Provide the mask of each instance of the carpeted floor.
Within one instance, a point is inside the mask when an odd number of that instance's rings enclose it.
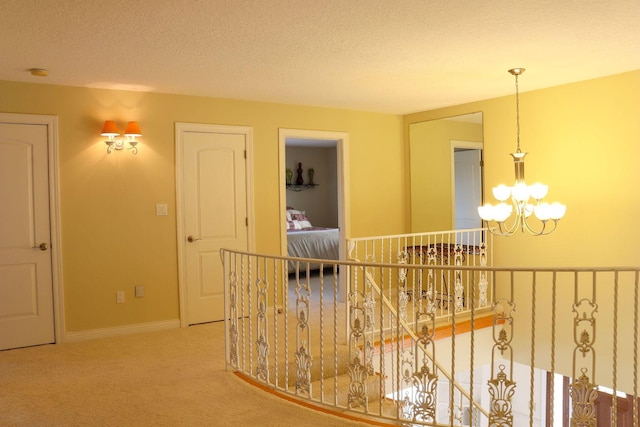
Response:
[[[34,347],[0,352],[0,426],[288,426],[362,426],[366,424],[312,410],[284,400],[248,384],[224,368],[224,324],[220,322],[186,328],[116,337],[74,343]]]

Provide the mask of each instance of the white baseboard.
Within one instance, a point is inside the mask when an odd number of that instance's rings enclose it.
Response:
[[[180,328],[180,322],[179,318],[174,320],[135,324],[118,327],[97,329],[77,332],[67,332],[63,334],[62,341],[67,343],[124,335],[146,332],[165,330],[169,329]]]

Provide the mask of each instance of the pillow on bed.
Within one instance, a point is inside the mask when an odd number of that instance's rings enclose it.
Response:
[[[306,211],[301,211],[294,208],[288,206],[286,212],[287,230],[296,230],[309,228],[313,228],[313,226],[306,215]]]
[[[291,207],[287,207],[286,216],[288,224],[287,225],[287,229],[298,229],[311,228],[313,227],[306,215],[306,211],[302,211],[295,209]],[[294,224],[289,224],[290,221]]]
[[[291,216],[292,220],[299,221],[309,221],[305,213],[303,212],[301,213],[292,213]]]
[[[287,230],[289,230],[302,229],[301,225],[297,222],[299,221],[287,221]]]

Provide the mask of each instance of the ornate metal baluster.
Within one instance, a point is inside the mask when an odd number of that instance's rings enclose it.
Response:
[[[418,339],[415,345],[415,350],[411,349],[407,354],[403,354],[403,380],[405,384],[405,395],[403,401],[403,415],[406,420],[428,422],[435,422],[436,418],[437,390],[438,375],[436,373],[435,362],[428,357],[426,350],[429,349],[433,359],[435,359],[434,328],[429,328],[425,323],[421,329]],[[418,364],[418,354],[422,354],[421,362],[421,366],[419,370],[413,372],[413,355],[415,354],[415,363]],[[431,312],[429,315],[431,322],[435,322],[435,318]],[[413,399],[410,399],[410,393],[413,393]],[[409,361],[408,356],[412,357]]]
[[[494,344],[492,350],[491,378],[488,382],[488,390],[491,398],[489,422],[489,427],[513,427],[513,421],[512,404],[511,400],[515,391],[516,384],[513,380],[513,353],[511,345],[513,337],[513,319],[512,314],[515,310],[515,303],[510,299],[501,299],[494,302],[493,336]],[[495,374],[496,360],[505,359],[505,352],[510,363],[509,376],[505,371],[505,364],[498,365],[499,372]],[[511,281],[511,295],[513,295],[513,275]],[[493,282],[495,283],[495,276]]]
[[[369,374],[372,375],[374,371],[373,359],[374,355],[374,339],[373,335],[374,327],[374,319],[376,302],[373,296],[371,283],[368,276],[365,281],[366,289],[363,305],[365,312],[365,336],[366,338],[364,348],[364,357],[365,365]],[[369,335],[367,338],[367,332]]]
[[[455,402],[451,408],[449,408],[450,415],[450,419],[452,419],[455,426],[462,426],[463,415],[462,406],[461,404],[455,404]]]
[[[429,268],[427,271],[427,290],[426,295],[427,302],[425,310],[427,312],[435,312],[436,304],[436,293],[435,274],[433,268]],[[437,263],[437,250],[433,246],[428,249],[427,254],[427,266],[435,266]]]
[[[505,365],[499,365],[500,372],[494,378],[492,372],[492,380],[488,381],[489,387],[489,393],[491,397],[489,427],[513,427],[513,421],[512,404],[511,400],[515,392],[516,383],[508,378],[505,372]]]
[[[598,311],[598,306],[595,300],[595,276],[593,285],[592,298],[583,298],[578,300],[578,282],[576,273],[574,284],[574,299],[573,310],[575,314],[574,323],[574,339],[576,346],[573,353],[573,381],[570,385],[569,393],[571,398],[572,406],[571,427],[596,427],[596,412],[595,401],[598,395],[597,386],[593,381],[595,377],[595,367],[596,357],[594,345],[595,344],[596,320],[595,316]]]
[[[350,295],[350,353],[352,362],[348,367],[348,372],[350,376],[350,383],[348,397],[348,404],[350,408],[364,407],[366,412],[368,409],[368,392],[367,388],[369,376],[374,374],[373,364],[374,346],[372,339],[368,334],[373,335],[375,302],[372,296],[371,283],[369,279],[369,271],[365,269],[364,285],[365,291],[353,291]]]
[[[229,273],[229,296],[230,294],[229,309],[230,316],[229,323],[229,339],[230,347],[229,352],[231,365],[238,369],[238,344],[239,334],[238,330],[237,299],[237,275],[235,271]]]
[[[360,340],[364,338],[366,321],[365,320],[365,310],[360,301],[364,299],[363,291],[355,290],[349,294],[349,299],[350,303],[349,307],[350,315],[349,334],[350,360],[352,361],[348,366],[348,373],[350,377],[350,382],[348,394],[348,408],[357,408],[363,406],[367,406],[368,402],[366,394],[366,382],[368,375],[367,371],[361,361],[361,352],[358,347],[359,347]]]
[[[398,315],[403,322],[407,322],[407,307],[409,300],[409,294],[407,288],[407,269],[399,266],[398,271]],[[402,265],[406,265],[407,261],[408,255],[406,251],[400,251],[398,258],[398,264]]]
[[[256,370],[256,376],[267,383],[269,377],[268,360],[269,353],[268,332],[268,324],[266,315],[267,311],[268,296],[267,292],[268,284],[264,279],[258,278],[256,282],[257,292],[257,320],[258,338],[256,344],[258,355]]]
[[[480,278],[478,286],[479,288],[479,303],[478,301],[479,308],[485,307],[488,305],[487,292],[488,285],[487,276],[487,272],[483,270],[480,273]],[[487,250],[486,243],[482,242],[480,246],[480,266],[485,267],[487,264]]]
[[[297,350],[295,354],[296,360],[296,392],[302,392],[311,395],[311,375],[312,357],[309,350],[308,345],[310,341],[310,329],[308,326],[311,290],[309,286],[309,272],[307,269],[307,281],[302,284],[299,279],[296,282],[295,292],[296,296],[296,314],[297,318],[296,333],[296,346]]]
[[[348,373],[350,377],[350,381],[348,395],[348,407],[351,408],[368,407],[368,401],[366,385],[367,384],[368,374],[366,367],[361,364],[360,357],[356,356],[348,367]]]
[[[414,328],[418,336],[417,341],[410,348],[403,350],[401,356],[404,396],[400,405],[400,415],[403,419],[411,421],[435,422],[437,398],[437,386],[438,378],[435,365],[435,345],[434,341],[435,325],[435,306],[431,298],[425,311],[416,313]],[[431,361],[427,354],[427,350],[431,355]],[[421,363],[420,369],[416,369],[419,363]],[[421,361],[418,354],[422,354]]]
[[[454,275],[454,297],[455,295],[454,304],[454,308],[456,312],[462,311],[464,308],[464,287],[462,283],[462,270],[455,270]],[[461,266],[463,262],[464,253],[461,245],[456,244],[454,251],[454,266]]]

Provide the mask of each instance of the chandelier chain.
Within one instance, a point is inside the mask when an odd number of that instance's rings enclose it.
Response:
[[[515,74],[516,99],[516,113],[517,135],[517,152],[519,153],[521,152],[520,145],[520,121],[519,100],[518,75],[519,74]]]

